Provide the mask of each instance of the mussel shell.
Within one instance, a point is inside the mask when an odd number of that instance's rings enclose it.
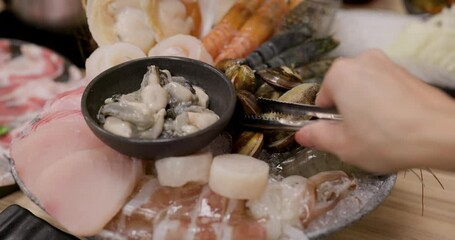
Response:
[[[234,65],[239,65],[244,64],[245,60],[243,59],[235,59],[230,58],[222,60],[216,64],[216,68],[223,72],[227,72],[225,71],[230,67]]]
[[[233,148],[233,152],[236,153],[242,154],[255,157],[258,157],[262,149],[264,142],[264,137],[263,133],[255,132],[245,131],[243,132],[242,132],[238,138],[234,143]]]
[[[225,74],[231,81],[233,83],[234,87],[237,91],[241,90],[245,90],[250,92],[254,92],[256,87],[256,81],[255,77],[254,72],[249,66],[245,65],[239,65],[235,64],[237,65],[233,65],[226,69]]]
[[[255,95],[258,99],[259,97],[263,98],[266,98],[275,100],[279,98],[282,94],[282,92],[278,91],[274,88],[269,85],[268,83],[264,83],[256,90]]]
[[[266,135],[266,148],[271,151],[278,152],[286,151],[290,149],[296,142],[295,143],[294,133],[284,132],[272,132],[267,134]]]
[[[244,90],[240,90],[236,92],[237,98],[240,103],[242,106],[244,113],[244,114],[251,115],[257,115],[261,114],[261,111],[257,103],[257,100],[255,96],[251,92]]]
[[[258,71],[257,74],[263,81],[280,90],[288,90],[293,88],[303,83],[303,81],[299,75],[289,67],[278,67],[274,68],[270,68]]]
[[[297,86],[286,92],[279,98],[278,99],[279,101],[290,102],[295,103],[310,104],[314,105],[316,97],[317,94],[320,88],[320,84],[314,83],[304,83]]]
[[[297,73],[301,78],[305,80],[315,78],[319,78],[325,75],[325,74],[328,70],[332,64],[334,60],[334,58],[330,58],[328,59],[324,59],[304,65],[300,67],[294,69],[295,73]]]

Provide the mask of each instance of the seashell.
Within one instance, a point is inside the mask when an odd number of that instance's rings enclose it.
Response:
[[[336,58],[327,58],[329,59],[324,59],[304,65],[300,67],[294,69],[294,72],[298,74],[303,80],[306,80],[314,78],[319,78],[325,75],[325,74],[328,70],[332,64],[335,59]]]
[[[315,100],[318,92],[320,88],[320,84],[314,83],[304,83],[297,86],[286,92],[279,98],[277,99],[280,101],[298,103],[306,104],[310,104],[314,105]]]
[[[295,142],[294,133],[284,132],[274,132],[271,134],[266,135],[266,139],[267,143],[266,145],[267,149],[271,150],[272,151],[282,152],[288,150],[293,146]]]
[[[232,65],[231,67],[227,68],[226,73],[225,71],[226,76],[230,79],[234,86],[234,87],[237,91],[240,90],[246,90],[252,92],[254,92],[256,87],[256,81],[255,77],[254,72],[249,66],[245,65]]]
[[[244,113],[244,114],[251,115],[258,115],[262,112],[261,111],[257,103],[256,97],[250,92],[245,90],[241,90],[236,93],[238,99],[242,106]]]
[[[242,154],[255,157],[258,157],[262,149],[264,142],[264,137],[263,133],[255,132],[245,131],[240,134],[240,135],[233,145],[233,152],[236,153]]]
[[[269,85],[270,84],[264,83],[256,90],[255,95],[258,99],[259,97],[263,98],[266,98],[275,100],[279,98],[282,94],[282,93],[278,91],[274,88]]]
[[[257,73],[260,78],[264,81],[269,84],[273,87],[282,90],[288,90],[299,85],[303,83],[302,78],[294,71],[288,67],[277,67],[275,68],[270,68],[258,71]]]
[[[244,64],[244,60],[242,59],[235,59],[229,58],[220,61],[216,64],[216,68],[223,72],[227,72],[225,71],[230,67],[234,65],[239,65]]]

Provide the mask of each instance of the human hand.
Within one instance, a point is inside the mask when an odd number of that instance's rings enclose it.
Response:
[[[455,170],[455,164],[452,160],[455,155],[455,124],[452,123],[455,118],[455,102],[449,97],[437,89],[417,79],[392,62],[380,50],[370,50],[353,59],[344,58],[336,60],[326,76],[316,99],[316,105],[323,107],[336,107],[343,117],[341,122],[326,121],[320,120],[303,128],[296,133],[296,139],[299,144],[334,153],[343,161],[357,166],[369,171],[380,173],[392,172],[403,169],[415,167],[427,167],[446,168],[451,163],[451,168]]]

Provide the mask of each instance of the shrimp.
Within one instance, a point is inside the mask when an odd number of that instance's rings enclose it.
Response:
[[[228,45],[224,47],[219,55],[215,59],[215,64],[222,60],[230,58],[242,58],[254,50],[274,33],[275,27],[280,23],[282,18],[288,10],[288,6],[285,0],[266,0],[260,7],[256,13],[242,26],[238,34],[232,39]]]
[[[201,24],[202,18],[198,0],[182,0],[182,3],[185,5],[187,16],[190,16],[193,22],[193,28],[190,33],[191,35],[195,36],[199,36],[201,32]]]
[[[295,8],[296,6],[300,4],[303,0],[290,0],[289,3],[291,9]]]
[[[209,34],[202,39],[203,44],[212,57],[216,58],[225,45],[227,45],[234,37],[238,31],[247,20],[253,15],[257,8],[261,5],[264,0],[238,0],[230,9],[224,16],[220,21]]]

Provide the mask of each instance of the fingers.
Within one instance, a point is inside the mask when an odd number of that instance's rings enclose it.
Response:
[[[346,61],[347,60],[343,58],[339,58],[334,61],[334,62],[329,70],[325,76],[323,83],[319,91],[315,100],[315,104],[321,107],[332,107],[335,105],[335,101],[333,97],[333,89],[336,89],[337,79],[338,74],[340,71],[340,62]]]
[[[359,80],[358,75],[365,72],[365,66],[374,66],[380,64],[393,64],[382,51],[375,49],[365,51],[365,52],[354,58],[341,58],[336,59],[325,76],[323,83],[315,101],[316,105],[323,107],[332,107],[336,105],[338,96],[346,95],[346,88],[353,88],[354,82]]]
[[[340,152],[346,143],[342,123],[334,121],[323,121],[321,120],[316,122],[302,128],[295,134],[295,138],[298,143],[304,146],[313,147],[319,150],[330,152],[336,154]]]

